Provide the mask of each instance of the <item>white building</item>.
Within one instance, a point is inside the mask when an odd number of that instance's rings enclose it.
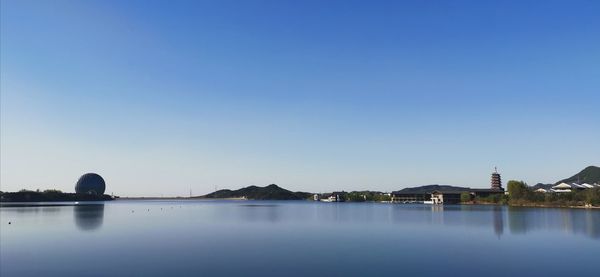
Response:
[[[596,186],[587,183],[584,183],[580,185],[584,187],[587,188],[593,188]]]
[[[563,182],[559,184],[552,187],[551,190],[553,192],[561,193],[565,192],[569,192],[587,189],[592,188],[595,186],[586,183],[582,184],[573,183],[569,184]]]
[[[553,192],[561,193],[566,192],[571,192],[571,185],[563,182],[564,183],[561,183],[552,187],[551,190]]]

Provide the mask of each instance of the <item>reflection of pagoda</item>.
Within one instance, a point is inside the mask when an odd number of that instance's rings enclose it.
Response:
[[[495,166],[495,169],[491,176],[491,189],[496,190],[503,190],[501,181],[501,177],[499,173],[498,174],[497,169]]]

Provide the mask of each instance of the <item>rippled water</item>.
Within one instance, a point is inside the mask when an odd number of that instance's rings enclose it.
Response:
[[[412,276],[466,275],[507,276],[554,276],[597,275],[600,256],[600,211],[579,209],[518,208],[491,206],[443,206],[364,203],[320,203],[300,201],[134,201],[119,200],[99,205],[12,207],[0,207],[0,276],[114,276],[221,275],[304,276],[309,274],[370,276],[388,274]]]

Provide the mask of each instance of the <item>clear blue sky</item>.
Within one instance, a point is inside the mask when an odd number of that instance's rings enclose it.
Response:
[[[126,196],[153,195],[187,195],[191,186],[195,195],[218,189],[275,183],[292,190],[321,191],[367,189],[389,191],[415,185],[439,183],[487,188],[493,166],[498,166],[505,179],[523,179],[529,183],[554,182],[600,161],[600,1],[54,1],[2,0],[1,11],[1,190],[56,188],[71,192],[78,177],[85,172],[98,172],[108,181],[107,191]]]

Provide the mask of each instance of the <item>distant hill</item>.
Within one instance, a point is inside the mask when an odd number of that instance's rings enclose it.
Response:
[[[554,186],[554,184],[547,184],[539,183],[531,187],[531,189],[536,190],[541,188],[544,189],[548,190],[551,189],[552,186]]]
[[[303,200],[307,199],[313,195],[311,193],[303,192],[293,192],[282,188],[274,184],[272,184],[265,187],[250,186],[236,190],[223,189],[200,197],[198,198],[237,198],[246,197],[247,199],[260,200]]]
[[[429,185],[421,186],[417,187],[405,188],[399,191],[399,192],[408,193],[429,193],[436,190],[441,191],[445,191],[454,192],[452,191],[460,192],[467,191],[471,188],[446,185],[440,185],[434,184],[436,185]]]
[[[568,183],[587,183],[591,184],[596,183],[600,183],[600,167],[594,166],[589,166],[584,169],[578,173],[568,178],[561,180],[555,183],[558,184],[563,182]]]

